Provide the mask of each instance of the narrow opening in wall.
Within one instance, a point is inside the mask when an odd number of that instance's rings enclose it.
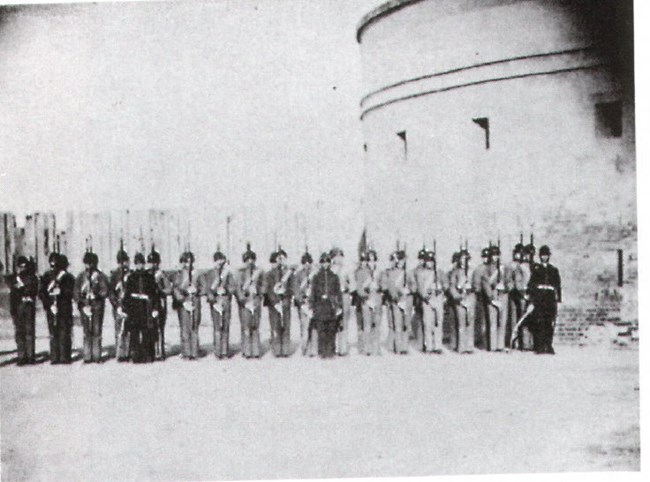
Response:
[[[489,118],[485,117],[480,117],[478,118],[474,118],[471,120],[484,130],[485,138],[485,148],[487,151],[490,147],[490,135]]]
[[[405,162],[408,161],[408,146],[407,137],[407,133],[404,129],[404,131],[397,132],[396,135],[401,139],[403,146],[403,159]]]
[[[615,101],[595,103],[596,125],[596,133],[599,137],[608,138],[620,138],[622,135],[622,104],[620,100]]]

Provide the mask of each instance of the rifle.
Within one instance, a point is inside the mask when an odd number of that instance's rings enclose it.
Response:
[[[534,304],[529,304],[524,313],[514,327],[512,333],[510,343],[510,348],[514,350],[514,343],[518,340],[519,336],[518,332],[521,327],[530,314],[534,311]]]
[[[438,279],[437,264],[437,253],[436,240],[434,237],[433,244],[433,262],[434,278],[434,282],[436,291],[440,290],[439,289]]]

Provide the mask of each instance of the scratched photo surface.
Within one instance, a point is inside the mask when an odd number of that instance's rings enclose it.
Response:
[[[237,480],[640,471],[638,256],[634,11],[632,0],[196,0],[0,5],[0,432],[2,480]]]

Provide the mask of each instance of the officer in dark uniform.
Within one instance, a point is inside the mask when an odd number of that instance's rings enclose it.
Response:
[[[77,303],[84,331],[84,363],[101,363],[102,339],[102,333],[105,305],[105,301],[109,293],[108,279],[102,272],[97,269],[98,263],[98,258],[96,254],[91,252],[85,252],[83,259],[85,269],[77,277],[75,283],[75,293],[74,298]]]
[[[69,264],[67,256],[56,254],[53,258],[50,254],[50,259],[54,258],[53,269],[45,273],[41,280],[41,299],[46,312],[50,331],[50,359],[52,364],[71,363],[71,352],[73,317],[73,309],[72,305],[75,282],[74,276],[67,272]]]
[[[149,272],[153,275],[158,287],[158,293],[160,300],[160,311],[157,322],[158,326],[158,331],[156,339],[156,358],[166,360],[165,343],[165,328],[168,311],[167,297],[172,295],[173,287],[170,280],[160,268],[161,258],[159,253],[152,248],[152,250],[147,257],[147,262],[149,265]]]
[[[342,291],[338,275],[331,270],[331,258],[329,253],[322,253],[320,260],[320,270],[313,276],[309,303],[312,314],[311,319],[318,332],[318,353],[321,358],[333,358],[336,354],[336,338],[343,309]]]
[[[481,251],[481,255],[482,263],[475,268],[472,274],[471,282],[476,301],[474,325],[475,331],[475,342],[477,346],[488,350],[490,349],[489,338],[489,321],[488,314],[490,299],[489,289],[488,289],[490,273],[490,248],[485,247]]]
[[[22,365],[35,363],[35,306],[39,288],[38,278],[35,274],[33,265],[25,256],[19,256],[17,260],[17,270],[9,277],[8,281],[10,288],[10,312],[14,325],[18,359],[17,364]]]
[[[128,337],[130,331],[125,329],[124,324],[127,316],[123,306],[125,285],[131,272],[130,267],[130,258],[126,251],[121,249],[117,252],[116,259],[118,267],[110,273],[109,280],[109,300],[112,306],[114,322],[115,346],[115,356],[118,361],[128,361],[129,343]]]
[[[161,308],[159,288],[152,273],[145,269],[145,255],[137,252],[134,258],[135,269],[126,280],[124,295],[124,309],[127,315],[126,321],[130,340],[129,352],[131,360],[136,363],[142,363],[153,362],[155,358],[155,346],[158,333],[158,320]]]
[[[533,335],[533,343],[534,351],[539,354],[554,354],[552,344],[557,311],[557,304],[562,301],[561,284],[560,274],[557,268],[549,263],[551,253],[549,247],[545,245],[539,249],[540,263],[533,266],[528,288],[530,293],[531,301],[534,306],[535,317]]]

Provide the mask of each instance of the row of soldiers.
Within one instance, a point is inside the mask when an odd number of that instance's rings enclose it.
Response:
[[[290,355],[292,304],[298,311],[303,355],[328,357],[349,353],[348,331],[351,315],[355,313],[360,354],[379,355],[382,320],[387,319],[390,349],[396,353],[408,353],[409,335],[414,335],[423,352],[442,353],[445,309],[451,314],[456,350],[462,354],[475,351],[475,322],[481,326],[479,339],[487,350],[503,351],[518,341],[517,348],[552,354],[553,329],[561,290],[559,271],[549,263],[550,249],[545,245],[539,250],[540,263],[534,263],[535,246],[519,244],[513,250],[512,264],[502,265],[498,245],[481,250],[482,263],[469,274],[470,255],[466,247],[453,254],[451,271],[438,270],[436,252],[423,248],[418,254],[418,264],[413,270],[406,270],[406,252],[398,249],[390,255],[390,268],[378,270],[378,253],[370,248],[360,253],[358,266],[349,273],[344,269],[344,254],[338,247],[321,255],[317,269],[309,252],[303,253],[300,267],[289,266],[287,253],[280,248],[270,256],[271,269],[265,272],[257,264],[257,254],[248,247],[242,256],[243,267],[231,271],[226,255],[219,250],[213,255],[214,268],[198,274],[193,253],[187,250],[180,257],[181,269],[169,276],[160,269],[160,255],[153,248],[145,260],[144,253],[136,253],[132,270],[128,254],[122,248],[117,255],[118,266],[108,277],[98,270],[98,256],[86,251],[83,260],[85,268],[75,279],[68,271],[67,257],[54,253],[49,258],[51,268],[39,280],[27,258],[19,256],[16,271],[9,279],[11,290],[11,312],[15,325],[19,364],[34,363],[34,322],[36,297],[40,297],[48,317],[51,363],[70,363],[73,303],[77,304],[84,332],[84,362],[101,362],[103,321],[106,298],[112,306],[115,332],[115,355],[118,361],[148,362],[165,358],[165,330],[169,295],[179,320],[182,358],[195,359],[199,356],[198,328],[201,321],[201,298],[205,298],[212,318],[214,355],[220,358],[228,357],[233,303],[238,308],[243,356],[258,359],[261,354],[259,330],[263,306],[267,306],[271,335],[270,345],[275,356],[284,357]]]

